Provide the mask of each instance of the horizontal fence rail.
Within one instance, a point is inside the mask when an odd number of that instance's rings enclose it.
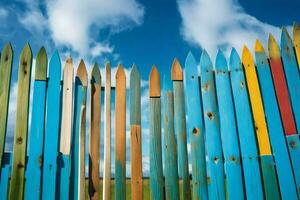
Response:
[[[132,66],[129,77],[121,64],[117,68],[116,74],[112,74],[113,69],[109,63],[105,64],[104,74],[100,74],[100,66],[96,63],[88,74],[88,67],[82,59],[74,76],[73,58],[67,58],[63,64],[58,51],[49,57],[42,46],[36,57],[33,56],[30,45],[26,44],[19,57],[16,105],[9,103],[12,81],[13,51],[10,43],[4,46],[1,53],[0,70],[0,199],[109,199],[232,199],[300,199],[300,193],[300,43],[300,27],[296,23],[293,28],[293,38],[283,27],[280,45],[270,33],[267,51],[257,39],[253,50],[245,46],[239,53],[233,48],[228,59],[220,49],[214,63],[204,49],[200,58],[196,58],[189,52],[183,65],[175,58],[170,69],[170,77],[160,74],[157,67],[153,66],[149,75],[149,91],[142,87],[141,75],[136,65]],[[13,152],[4,151],[7,141],[9,106],[16,106],[14,131]],[[149,149],[149,177],[144,177],[142,145]],[[103,159],[103,176],[100,177],[100,159]],[[142,126],[143,115],[147,116],[147,127]],[[114,177],[112,180],[111,161],[115,165]],[[146,98],[149,108],[142,107],[142,103]],[[130,158],[130,168],[127,167],[126,158]],[[105,146],[101,150],[101,140]],[[143,138],[147,134],[149,141]],[[126,178],[126,174],[130,174],[130,179]],[[103,151],[104,158],[99,157]],[[130,128],[127,133],[127,122]],[[34,57],[36,61],[32,67]],[[113,136],[115,143],[111,143]],[[129,84],[127,89],[126,80]]]

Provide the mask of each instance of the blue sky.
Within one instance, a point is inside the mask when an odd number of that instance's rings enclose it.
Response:
[[[59,50],[63,63],[68,55],[72,55],[74,62],[74,68],[78,65],[80,57],[84,59],[89,69],[96,60],[100,64],[103,77],[103,67],[106,60],[111,61],[113,68],[112,79],[114,79],[115,66],[122,62],[127,69],[125,74],[129,75],[129,70],[133,63],[137,64],[142,77],[142,104],[144,113],[142,118],[143,132],[143,142],[144,170],[148,171],[148,129],[147,125],[148,115],[148,86],[147,79],[152,65],[156,64],[161,74],[169,77],[172,62],[175,56],[183,63],[188,51],[192,51],[198,60],[200,56],[201,48],[205,48],[213,58],[220,47],[228,57],[229,49],[233,46],[240,50],[245,43],[253,48],[255,38],[260,38],[265,45],[270,31],[273,33],[278,42],[280,35],[280,26],[290,27],[294,21],[300,22],[299,8],[300,2],[296,0],[240,0],[112,0],[86,0],[84,4],[79,0],[55,0],[46,2],[35,0],[0,0],[0,46],[3,47],[6,42],[11,41],[15,54],[15,60],[13,72],[12,91],[8,126],[8,137],[12,138],[14,126],[16,94],[17,62],[20,52],[26,42],[31,44],[34,56],[43,44],[50,56],[55,49]],[[127,131],[127,144],[129,144],[129,135]],[[11,150],[11,144],[7,144],[7,149]]]

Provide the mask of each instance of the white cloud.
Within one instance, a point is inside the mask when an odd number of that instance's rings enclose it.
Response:
[[[234,47],[240,52],[245,43],[253,50],[255,39],[260,38],[264,44],[266,44],[269,33],[273,33],[278,40],[280,36],[280,28],[263,22],[252,16],[246,13],[236,0],[178,0],[179,11],[182,17],[182,32],[186,40],[190,42],[198,45],[206,49],[210,55],[215,55],[218,48],[222,48],[227,54],[232,47]]]
[[[104,53],[112,53],[114,48],[110,46],[107,44],[98,43],[93,47],[92,47],[91,51],[91,55],[94,57],[100,56]]]
[[[8,11],[6,9],[2,8],[0,8],[0,19],[3,19],[7,17],[8,15]]]

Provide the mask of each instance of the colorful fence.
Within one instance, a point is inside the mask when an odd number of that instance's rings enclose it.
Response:
[[[66,60],[61,81],[61,66],[59,54],[55,52],[48,63],[46,51],[41,47],[36,59],[31,120],[31,127],[28,127],[29,115],[31,72],[33,56],[29,45],[25,46],[21,54],[18,72],[18,91],[13,153],[4,152],[7,124],[13,53],[10,44],[4,47],[1,54],[0,75],[0,199],[85,199],[87,192],[90,199],[99,199],[101,195],[106,199],[126,199],[126,170],[131,170],[131,199],[144,199],[240,199],[300,199],[300,149],[299,145],[300,117],[300,27],[295,24],[293,41],[284,27],[282,31],[280,48],[272,35],[269,36],[268,55],[259,40],[256,41],[253,56],[245,45],[240,58],[236,50],[232,49],[228,63],[221,50],[217,54],[214,66],[204,49],[198,64],[193,55],[188,53],[183,71],[178,60],[174,60],[171,71],[171,77],[165,77],[161,86],[159,71],[153,66],[149,78],[149,97],[150,113],[143,113],[149,115],[150,139],[149,144],[143,142],[141,122],[141,80],[137,67],[133,66],[129,77],[126,77],[123,67],[119,65],[115,77],[117,86],[111,87],[111,71],[110,64],[106,64],[105,69],[106,76],[105,87],[101,86],[101,77],[99,66],[95,64],[89,79],[84,62],[81,60],[74,80],[72,58]],[[115,92],[115,164],[115,197],[111,195],[111,92]],[[143,196],[142,145],[149,145],[150,153],[150,196]],[[104,154],[103,189],[100,189],[99,160],[101,113],[101,97],[104,92]],[[131,169],[126,169],[126,145],[131,147]],[[130,121],[130,144],[126,144],[126,120]],[[126,78],[130,78],[129,101],[126,98]],[[85,152],[85,141],[89,133],[89,152]],[[129,102],[130,119],[126,119],[126,105]],[[91,110],[89,124],[86,120],[86,110]],[[191,147],[191,161],[188,160],[188,142]],[[90,94],[90,108],[87,107],[87,94]],[[85,165],[88,165],[88,181],[86,181]],[[89,154],[89,163],[85,163],[85,154]],[[192,166],[191,180],[189,172],[189,161]],[[173,87],[167,82],[172,79]],[[86,125],[90,128],[86,134]],[[187,142],[188,134],[191,141]]]

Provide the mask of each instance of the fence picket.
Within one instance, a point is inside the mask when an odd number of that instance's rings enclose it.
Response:
[[[220,129],[222,145],[223,152],[224,158],[224,167],[226,178],[227,191],[228,199],[244,199],[243,182],[242,178],[241,161],[239,148],[239,144],[236,129],[234,108],[232,99],[231,88],[228,69],[227,62],[224,55],[221,50],[219,50],[216,57],[215,66],[215,79],[217,99],[220,117]]]
[[[87,88],[88,82],[87,73],[84,61],[81,60],[78,67],[77,72],[75,79],[74,94],[74,117],[73,121],[72,150],[71,178],[70,185],[70,195],[71,199],[80,199],[84,198],[85,194],[84,189],[85,191],[85,160],[84,156],[85,148],[85,128],[86,108]]]
[[[171,74],[172,78],[173,85],[174,103],[174,108],[175,130],[175,134],[177,137],[178,146],[179,176],[182,180],[182,186],[183,190],[182,197],[185,199],[191,199],[190,183],[188,163],[187,141],[186,128],[186,122],[185,115],[186,117],[185,108],[184,94],[183,87],[183,74],[181,66],[178,60],[174,59],[172,66]]]
[[[295,22],[294,21],[293,28],[293,40],[294,48],[296,55],[298,66],[299,70],[300,68],[300,26]]]
[[[142,164],[141,129],[141,109],[140,80],[140,75],[136,66],[137,65],[133,65],[130,74],[130,88],[129,92],[130,98],[130,119],[131,131],[130,129],[131,135],[130,134],[131,142],[131,190],[132,200],[142,200],[143,198],[142,170]]]
[[[115,107],[115,112],[118,113],[115,117],[115,155],[115,200],[121,200],[126,198],[126,78],[124,70],[122,65],[119,65],[116,74],[116,86],[115,90],[116,94]]]
[[[26,150],[28,131],[29,102],[30,94],[30,86],[32,62],[32,54],[31,49],[29,44],[26,44],[21,53],[20,60],[18,75],[18,90],[16,118],[16,124],[14,136],[13,156],[12,163],[12,168],[10,184],[9,193],[9,199],[23,199],[24,180],[24,176],[26,156]]]
[[[163,109],[164,139],[164,163],[165,185],[165,189],[166,199],[171,200],[179,200],[178,172],[177,151],[177,145],[175,136],[174,125],[174,98],[172,90],[167,85],[167,79],[168,78],[164,77],[163,90]],[[185,192],[183,195],[184,199],[187,199],[185,195],[187,195]]]
[[[185,97],[187,116],[187,129],[190,136],[191,153],[192,163],[192,181],[193,195],[193,199],[201,199],[206,200],[208,199],[206,166],[205,153],[205,144],[204,125],[202,113],[202,101],[200,91],[199,76],[198,74],[196,61],[194,57],[190,51],[186,59],[184,75],[184,81],[185,91],[187,91]]]
[[[224,173],[223,162],[220,133],[219,115],[217,105],[217,101],[215,91],[215,86],[213,72],[213,67],[209,56],[205,50],[203,50],[200,61],[200,70],[201,86],[203,105],[203,111],[205,126],[206,147],[207,157],[208,190],[209,199],[225,199],[226,197],[224,181]]]
[[[48,64],[47,55],[43,46],[39,51],[36,61],[35,72],[34,88],[33,95],[33,101],[32,105],[34,105],[32,109],[31,120],[31,124],[29,137],[29,141],[27,149],[28,161],[25,174],[26,179],[25,186],[25,199],[41,199],[41,180],[43,153],[43,148],[45,125],[45,113],[46,95],[47,73],[47,68]]]
[[[2,50],[1,54],[0,67],[0,114],[1,112],[0,119],[0,168],[1,170],[2,163],[2,159],[4,152],[6,137],[7,122],[8,116],[8,112],[9,100],[10,92],[11,76],[13,57],[13,51],[10,43],[9,43],[5,45],[5,46]]]
[[[258,79],[259,80],[263,103],[265,111],[266,119],[267,124],[269,133],[270,141],[274,155],[274,161],[275,159],[278,181],[282,199],[297,199],[297,194],[294,182],[293,173],[290,163],[289,155],[286,144],[284,136],[284,131],[281,123],[280,112],[279,112],[272,79],[271,73],[269,67],[268,60],[266,55],[264,49],[258,39],[255,45],[255,54]]]
[[[261,167],[266,198],[269,199],[280,199],[280,195],[278,187],[278,184],[276,176],[275,165],[272,154],[269,139],[267,127],[264,112],[258,80],[256,75],[254,62],[249,50],[246,46],[244,46],[242,56],[242,61],[245,71],[248,89],[253,116],[258,144],[261,163]]]
[[[111,130],[111,68],[109,63],[107,63],[105,69],[106,76],[105,89],[105,100],[104,104],[105,110],[105,115],[104,122],[105,120],[104,128],[105,132],[104,139],[104,160],[103,181],[103,200],[110,200],[111,186],[110,187],[111,181]]]
[[[60,151],[58,159],[58,175],[57,188],[60,199],[69,199],[69,194],[71,167],[71,159],[70,154],[71,146],[72,124],[72,118],[73,96],[73,67],[72,58],[67,58],[63,71],[63,77],[62,100],[62,108],[60,136]]]
[[[161,107],[160,102],[161,104],[160,93],[160,78],[159,73],[156,67],[157,66],[153,66],[150,73],[149,78],[149,87],[150,109],[150,166],[150,193],[151,199],[160,200],[164,199],[164,194],[163,187],[164,183],[163,179],[162,156],[161,133]]]
[[[262,186],[261,179],[260,169],[258,159],[258,152],[256,143],[255,132],[253,124],[251,109],[248,95],[246,82],[242,65],[240,58],[236,50],[233,48],[231,52],[229,65],[230,71],[230,75],[233,97],[235,107],[236,119],[239,137],[242,159],[243,172],[247,199],[264,199]]]
[[[99,173],[100,153],[99,155],[100,143],[101,109],[101,76],[97,62],[93,68],[91,75],[91,79],[90,86],[91,84],[90,109],[90,125],[89,158],[89,195],[92,200],[98,200],[100,197]]]
[[[47,95],[46,110],[47,108],[46,117],[45,135],[44,144],[44,160],[43,165],[42,198],[45,199],[55,199],[56,191],[56,185],[57,163],[58,147],[59,143],[60,123],[60,116],[61,92],[60,94],[61,86],[61,64],[59,54],[56,50],[50,61],[49,66],[49,70],[47,90]]]

